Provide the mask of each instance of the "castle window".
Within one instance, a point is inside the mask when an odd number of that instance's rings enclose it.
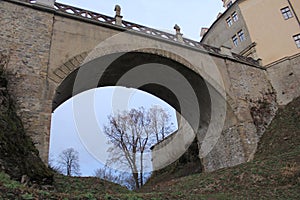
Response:
[[[234,22],[238,21],[238,16],[236,12],[235,11],[232,15],[232,18]]]
[[[241,42],[245,40],[246,38],[245,39],[245,35],[243,31],[244,30],[242,30],[238,32],[238,35]]]
[[[232,17],[228,17],[226,20],[228,26],[231,27],[233,23],[232,19],[230,18]]]
[[[282,14],[285,20],[286,20],[293,17],[292,13],[289,8],[290,7],[284,7],[286,8],[282,8],[281,11]]]
[[[293,36],[295,42],[298,48],[300,48],[300,34]]]
[[[232,41],[235,47],[239,46],[238,45],[238,38],[235,34],[232,38]]]

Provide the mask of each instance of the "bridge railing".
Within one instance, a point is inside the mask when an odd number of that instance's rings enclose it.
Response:
[[[75,15],[77,16],[86,18],[97,21],[116,25],[116,19],[113,17],[108,16],[90,11],[59,3],[55,2],[55,9],[59,11]],[[175,35],[162,31],[151,28],[141,25],[127,21],[123,20],[121,26],[126,29],[129,30],[133,30],[139,32],[141,32],[148,35],[159,37],[163,39],[175,41],[177,41],[177,39]],[[186,43],[198,43],[192,40]],[[196,44],[195,44],[191,46],[196,46]],[[188,41],[188,39],[184,39],[186,40]]]
[[[58,11],[74,15],[85,18],[89,18],[88,19],[97,21],[112,24],[114,24],[115,20],[115,18],[101,14],[75,7],[59,3],[56,2],[54,5],[54,8]]]
[[[91,11],[86,10],[79,8],[67,5],[61,3],[55,2],[54,7],[55,10],[65,13],[81,17],[100,22],[105,23],[112,24],[116,25],[116,18],[105,15]],[[151,28],[141,25],[127,21],[123,20],[121,26],[126,29],[128,30],[132,30],[146,34],[152,36],[158,37],[162,39],[174,41],[178,41],[178,39],[175,34],[168,33],[163,31]],[[183,43],[189,46],[194,47],[200,47],[203,49],[202,45],[199,42],[185,38],[183,38]],[[37,0],[19,0],[28,3],[35,4]]]
[[[141,25],[123,20],[120,22],[122,23],[117,25],[116,18],[80,8],[75,7],[56,2],[54,4],[54,8],[56,11],[76,16],[103,23],[112,24],[110,25],[120,26],[128,30],[132,30],[138,32],[143,33],[147,35],[165,40],[176,42],[187,45],[187,46],[207,51],[207,52],[217,54],[222,54],[220,49],[207,45],[201,43],[187,38],[182,38],[179,26],[179,33],[181,38],[179,38],[177,34],[173,34]],[[250,64],[256,65],[259,63],[251,58],[244,57],[240,55],[236,54],[232,54],[232,57],[243,62],[252,63]],[[18,0],[24,2],[33,4],[37,3],[37,0]]]

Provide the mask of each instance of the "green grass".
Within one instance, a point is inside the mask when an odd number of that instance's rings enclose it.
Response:
[[[56,189],[57,192],[62,193],[71,193],[74,195],[81,195],[90,196],[91,199],[101,191],[103,193],[129,193],[129,192],[126,188],[116,184],[93,177],[69,177],[61,175],[55,175],[54,180],[54,185]]]
[[[0,181],[3,186],[7,188],[12,189],[21,188],[22,186],[19,182],[12,180],[11,180],[9,176],[3,172],[0,171]]]

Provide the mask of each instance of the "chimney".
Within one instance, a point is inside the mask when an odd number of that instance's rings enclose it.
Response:
[[[204,27],[201,28],[200,37],[203,37],[208,30],[208,28]]]

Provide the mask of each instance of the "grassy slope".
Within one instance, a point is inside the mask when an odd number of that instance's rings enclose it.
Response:
[[[261,139],[255,158],[252,162],[247,163],[234,167],[226,169],[222,169],[212,173],[206,173],[194,175],[171,181],[158,184],[153,187],[151,192],[168,193],[174,195],[178,194],[178,198],[185,199],[193,199],[211,197],[214,199],[242,199],[246,198],[253,199],[300,199],[300,97],[285,107],[279,110],[277,115],[266,132]]]
[[[54,180],[54,186],[42,186],[34,185],[30,187],[26,187],[22,185],[18,182],[11,180],[8,175],[7,175],[0,171],[0,200],[5,199],[97,199],[95,198],[97,195],[98,199],[108,199],[113,194],[120,194],[124,193],[129,194],[131,193],[125,188],[113,183],[101,180],[97,178],[91,177],[83,177],[79,178],[75,177],[68,177],[60,175],[55,175]]]
[[[48,190],[41,190],[24,187],[8,179],[4,174],[0,174],[0,193],[4,199],[16,196],[26,199],[33,199],[38,196],[41,199],[96,199],[126,199],[130,200],[149,199],[153,200],[164,199],[300,199],[300,102],[300,98],[295,100],[284,109],[280,109],[276,117],[262,138],[254,161],[230,168],[218,170],[212,173],[207,173],[197,174],[153,185],[146,190],[137,193],[129,192],[122,187],[93,178],[71,178],[60,176],[55,177],[55,187],[54,191]]]

